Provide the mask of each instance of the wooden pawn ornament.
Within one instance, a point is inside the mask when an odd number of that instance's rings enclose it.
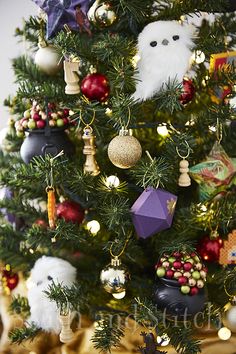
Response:
[[[61,331],[59,337],[61,342],[64,343],[68,343],[74,339],[74,333],[71,328],[70,326],[71,320],[70,312],[66,315],[60,315],[59,320],[60,318],[61,327]]]
[[[176,150],[179,157],[182,158],[182,159],[179,164],[179,169],[180,175],[178,181],[178,185],[182,187],[187,187],[191,185],[191,180],[189,174],[188,175],[189,169],[189,162],[185,159],[187,159],[190,153],[190,149],[188,144],[186,141],[187,149],[188,147],[188,152],[186,156],[182,156],[179,152],[178,146],[177,148],[176,146]]]

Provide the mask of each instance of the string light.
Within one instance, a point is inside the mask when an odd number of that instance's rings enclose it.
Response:
[[[226,327],[222,327],[218,332],[218,337],[222,340],[226,340],[230,339],[231,335],[231,331]]]
[[[162,124],[158,125],[157,129],[157,133],[163,137],[166,137],[169,133],[168,129],[167,128],[166,124]]]
[[[166,346],[170,343],[170,339],[167,334],[163,334],[162,336],[157,336],[157,342],[159,346]]]
[[[141,58],[140,55],[136,54],[131,60],[132,65],[135,69],[137,66],[137,64]]]
[[[112,117],[112,110],[110,108],[106,108],[105,113],[106,115],[110,117],[111,115]]]
[[[116,299],[123,299],[125,296],[126,295],[126,291],[124,291],[120,293],[115,293],[111,295]]]
[[[92,220],[88,222],[87,225],[87,229],[94,235],[95,235],[99,232],[100,228],[100,223],[96,220]]]
[[[216,127],[214,126],[209,126],[209,129],[210,131],[215,133],[216,131]]]
[[[106,182],[105,182],[107,187],[110,188],[116,188],[120,185],[120,181],[118,177],[114,175],[112,175],[106,178]]]
[[[204,62],[205,60],[205,55],[201,50],[197,50],[193,53],[192,60],[193,61],[197,64],[200,64]]]

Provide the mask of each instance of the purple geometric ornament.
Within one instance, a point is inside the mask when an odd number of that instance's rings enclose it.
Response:
[[[147,238],[152,235],[163,230],[167,229],[171,226],[177,200],[177,196],[159,188],[147,187],[135,202],[131,208],[131,213],[132,219],[136,232],[140,238]]]
[[[0,188],[0,201],[3,201],[5,199],[12,199],[13,197],[13,193],[8,187],[2,186],[4,187]],[[0,208],[1,215],[2,214],[5,218],[6,220],[12,224],[16,221],[16,216],[10,213],[8,213],[6,208]]]

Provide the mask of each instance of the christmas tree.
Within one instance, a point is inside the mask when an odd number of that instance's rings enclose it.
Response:
[[[200,353],[199,328],[215,332],[222,339],[227,340],[235,331],[236,276],[235,267],[236,258],[235,179],[236,171],[235,148],[234,67],[236,38],[235,1],[183,1],[173,0],[155,1],[127,0],[93,1],[83,0],[63,2],[34,0],[41,10],[39,16],[25,20],[23,28],[16,29],[16,36],[29,43],[29,55],[16,58],[13,63],[18,89],[14,97],[9,97],[5,102],[11,113],[7,135],[2,139],[0,156],[1,192],[0,256],[2,267],[2,291],[6,296],[12,292],[10,310],[24,318],[24,325],[15,327],[10,334],[12,343],[20,343],[46,332],[59,334],[61,343],[69,343],[76,338],[82,318],[88,318],[95,323],[92,341],[95,348],[106,353],[113,352],[125,335],[128,318],[143,337],[144,345],[135,349],[141,353],[165,353],[160,348],[166,344],[183,354],[195,354]],[[13,296],[17,283],[27,281],[28,291],[24,294]]]

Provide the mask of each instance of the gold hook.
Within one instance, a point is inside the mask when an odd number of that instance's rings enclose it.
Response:
[[[179,149],[180,148],[176,147],[176,151],[179,157],[183,159],[187,159],[189,157],[190,153],[191,150],[187,141],[185,139],[186,148],[187,146],[188,151],[186,156],[182,156],[179,151]]]
[[[95,110],[93,110],[93,116],[90,122],[88,123],[86,123],[82,117],[82,112],[80,109],[80,121],[84,124],[86,128],[91,126],[95,119]]]
[[[113,241],[110,247],[110,255],[114,258],[118,258],[123,254],[128,243],[132,234],[132,231],[129,232],[131,233],[129,233],[124,245],[123,249],[121,251],[118,255],[114,255],[113,250],[112,252],[112,248],[114,244],[114,243]]]
[[[236,292],[235,290],[235,294],[230,293],[227,288],[227,280],[230,280],[231,278],[235,279],[235,274],[230,273],[230,274],[227,275],[224,281],[224,288],[225,292],[229,297],[231,300],[235,298],[236,300]]]

